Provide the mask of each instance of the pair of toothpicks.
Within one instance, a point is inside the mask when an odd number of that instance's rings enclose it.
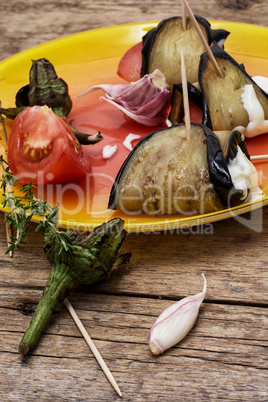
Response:
[[[192,23],[195,28],[204,47],[218,75],[222,78],[224,77],[222,72],[219,67],[217,62],[208,44],[206,39],[203,34],[193,13],[187,1],[188,0],[182,0],[182,27],[185,32],[186,28],[186,9],[190,18]],[[181,73],[182,77],[183,99],[185,115],[185,119],[186,135],[187,140],[190,140],[191,136],[191,126],[189,108],[188,92],[186,72],[183,52],[181,49]],[[251,161],[255,162],[268,160],[268,154],[263,155],[259,155],[251,156]]]
[[[183,30],[186,30],[186,10],[192,23],[197,32],[200,39],[210,59],[218,75],[222,78],[224,77],[222,71],[221,71],[217,62],[208,44],[206,39],[203,34],[197,21],[187,1],[186,0],[182,0],[182,22]]]

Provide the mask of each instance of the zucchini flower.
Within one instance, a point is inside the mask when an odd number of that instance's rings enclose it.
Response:
[[[91,285],[107,280],[110,276],[113,270],[127,261],[130,256],[129,254],[118,256],[126,237],[127,233],[123,228],[124,222],[119,218],[115,218],[94,229],[89,236],[79,235],[74,233],[58,232],[55,228],[55,220],[47,226],[44,239],[44,250],[52,268],[46,285],[39,303],[33,316],[31,322],[22,339],[19,346],[19,352],[24,355],[34,348],[43,330],[50,318],[57,305],[63,301],[74,287],[82,284]]]
[[[202,274],[204,281],[203,291],[193,296],[187,297],[172,305],[162,312],[152,327],[150,331],[148,340],[150,349],[154,355],[158,355],[175,345],[183,339],[193,327],[198,316],[200,306],[206,294],[206,280],[204,274]]]
[[[80,97],[99,89],[104,91],[106,97],[101,97],[108,102],[122,111],[127,116],[139,123],[148,126],[158,126],[163,124],[167,119],[170,107],[171,97],[171,92],[165,77],[157,68],[153,73],[143,76],[140,80],[126,84],[120,84],[112,85],[106,84],[93,86],[75,97]]]

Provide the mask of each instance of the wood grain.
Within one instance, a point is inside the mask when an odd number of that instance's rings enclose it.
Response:
[[[126,1],[122,3],[110,0],[97,2],[84,0],[74,2],[69,0],[34,0],[30,2],[26,0],[18,2],[14,0],[1,0],[0,8],[1,18],[0,34],[1,38],[0,45],[0,60],[20,51],[50,40],[86,30],[102,27],[135,22],[156,21],[175,15],[181,15],[181,2],[168,0],[146,1]],[[228,0],[224,1],[220,0],[192,0],[188,2],[195,14],[201,15],[210,20],[222,20],[237,21],[267,26],[268,4],[266,0],[252,1]]]
[[[95,343],[102,353],[119,384],[124,396],[128,400],[154,400],[158,398],[167,398],[171,391],[173,395],[178,395],[186,400],[205,398],[234,400],[239,392],[240,399],[247,396],[259,400],[265,395],[268,376],[267,371],[268,321],[265,308],[204,304],[196,325],[189,335],[176,347],[171,349],[162,356],[154,358],[149,351],[146,341],[150,327],[160,312],[171,303],[167,301],[133,297],[118,297],[110,295],[93,295],[75,292],[72,296],[71,301]],[[32,399],[37,391],[39,398],[61,398],[64,392],[71,392],[72,398],[96,400],[107,400],[111,394],[109,386],[74,324],[65,309],[59,308],[33,354],[24,360],[13,352],[19,341],[31,318],[23,315],[16,309],[7,309],[0,307],[0,328],[6,327],[5,331],[1,331],[1,348],[0,368],[9,363],[9,368],[3,390],[9,392],[10,397],[17,398],[23,394]],[[14,380],[19,369],[21,380],[18,388]],[[10,296],[14,301],[19,296],[16,290],[11,292]],[[88,387],[94,396],[90,399],[86,394]],[[53,379],[49,373],[53,366]],[[234,385],[239,383],[239,391]],[[44,374],[40,378],[39,371]]]
[[[222,399],[228,401],[267,401],[268,372],[267,361],[268,339],[268,258],[267,249],[268,227],[268,207],[236,219],[230,219],[203,227],[160,233],[129,235],[123,251],[132,251],[131,261],[126,270],[113,275],[109,282],[95,287],[82,286],[70,295],[70,300],[120,386],[125,401],[148,401],[165,400],[180,401],[214,401]],[[50,268],[42,249],[43,233],[34,233],[37,224],[32,223],[28,232],[29,242],[22,252],[15,252],[13,259],[5,255],[6,241],[2,212],[0,214],[0,400],[7,401],[72,401],[106,401],[119,399],[102,372],[64,306],[59,306],[45,330],[44,335],[31,355],[23,358],[17,353],[18,345],[41,296]],[[48,0],[14,1],[1,0],[0,59],[47,41],[75,33],[104,26],[163,19],[181,13],[181,2],[161,0],[143,2],[91,1]],[[174,301],[202,290],[202,271],[207,278],[208,290],[197,321],[193,329],[181,343],[158,357],[151,355],[147,344],[148,332],[159,314]],[[212,20],[239,21],[267,26],[268,2],[244,0],[192,0],[188,2],[195,13]]]
[[[198,228],[193,228],[194,234],[189,229],[188,234],[149,234],[129,235],[123,251],[132,252],[132,258],[126,270],[114,275],[109,281],[97,288],[101,291],[116,294],[146,295],[176,299],[201,291],[203,285],[201,273],[205,273],[208,283],[208,290],[206,299],[210,301],[221,301],[268,305],[268,286],[266,281],[267,275],[268,257],[266,251],[267,245],[266,241],[268,228],[268,209],[255,212],[263,215],[263,226],[261,234],[245,227],[234,219],[216,223],[212,226],[213,230],[210,234],[198,234]],[[23,289],[29,287],[29,269],[31,269],[31,288],[41,288],[45,285],[49,270],[49,265],[43,256],[42,245],[42,234],[34,232],[36,225],[33,224],[28,234],[29,244],[25,246],[23,254],[16,252],[11,260],[9,256],[0,256],[0,263],[2,278],[2,285],[8,288],[16,286]],[[5,249],[4,225],[0,225],[1,247]],[[31,260],[30,264],[23,262]]]

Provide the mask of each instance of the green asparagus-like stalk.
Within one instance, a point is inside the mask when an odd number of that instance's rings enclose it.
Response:
[[[50,274],[41,299],[33,316],[31,322],[22,339],[19,346],[19,353],[26,354],[34,348],[43,330],[50,318],[57,305],[62,302],[73,288],[81,284],[95,284],[107,280],[110,276],[113,267],[117,265],[118,254],[126,237],[127,232],[123,228],[124,223],[120,218],[116,218],[96,228],[89,236],[78,235],[74,234],[70,235],[66,233],[66,238],[63,246],[56,230],[56,226],[52,224],[47,226],[44,239],[44,247],[45,253],[52,267]],[[61,235],[66,232],[60,232]]]

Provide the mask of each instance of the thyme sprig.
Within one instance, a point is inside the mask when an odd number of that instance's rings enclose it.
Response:
[[[6,254],[12,251],[16,248],[21,249],[21,245],[27,243],[27,232],[29,225],[29,223],[34,216],[39,216],[43,218],[40,222],[35,231],[37,232],[42,228],[46,229],[48,226],[53,229],[54,241],[59,242],[61,246],[59,252],[63,250],[71,252],[72,250],[72,246],[69,241],[71,236],[66,232],[59,231],[57,225],[58,205],[53,207],[47,202],[42,199],[42,197],[36,198],[34,194],[36,186],[31,183],[22,186],[19,191],[19,195],[15,194],[14,187],[18,181],[9,170],[8,162],[0,155],[0,164],[3,170],[2,178],[0,181],[0,187],[3,196],[2,203],[3,208],[6,208],[10,211],[6,213],[4,223],[8,223],[8,228],[15,232],[15,235],[11,235],[8,248]]]

